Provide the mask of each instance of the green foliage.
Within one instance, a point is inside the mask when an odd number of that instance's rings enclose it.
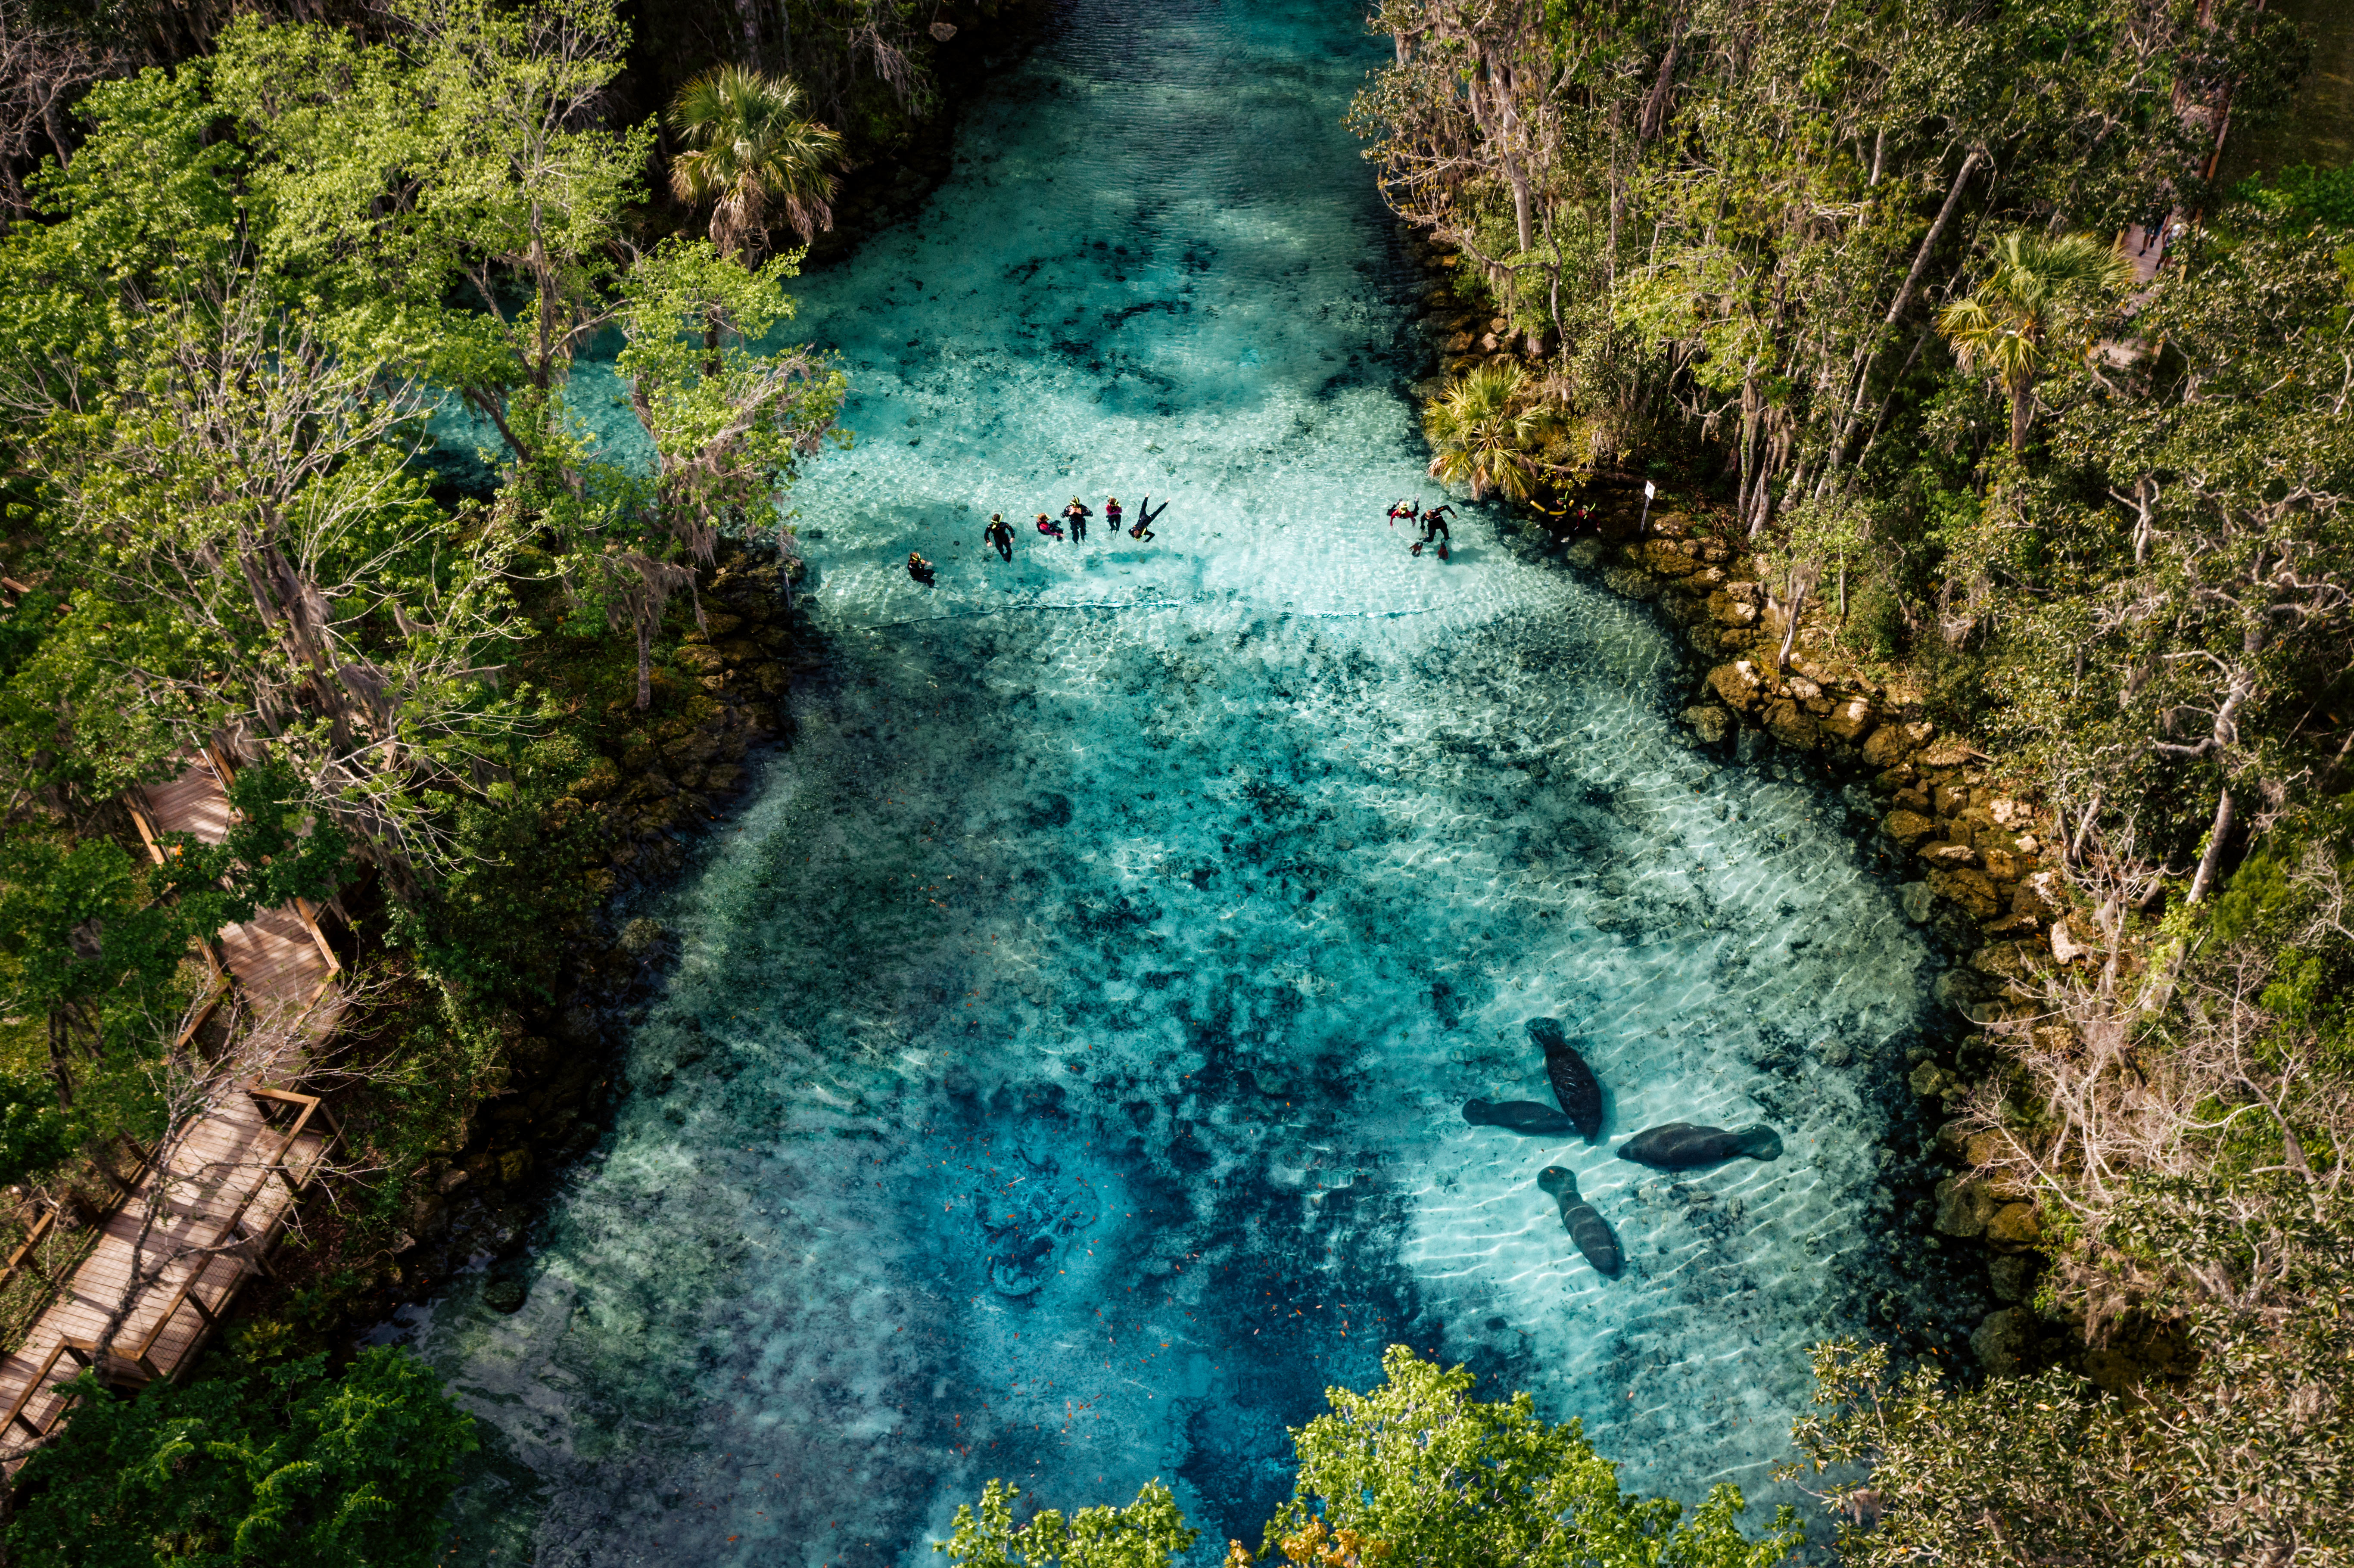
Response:
[[[2119,1398],[2060,1370],[1956,1389],[1927,1364],[1893,1378],[1884,1348],[1839,1341],[1814,1351],[1819,1414],[1802,1420],[1792,1434],[1810,1469],[1838,1475],[1825,1500],[1845,1518],[1839,1542],[1843,1563],[1861,1568],[1956,1560],[2008,1568],[2062,1562],[2187,1564],[2264,1559],[2263,1552],[2299,1552],[2324,1562],[2354,1548],[2354,1476],[2343,1456],[2354,1431],[2354,1331],[2343,1259],[2354,1235],[2354,1205],[2276,1169],[2243,1177],[2140,1177],[2101,1224],[2107,1245],[2143,1273],[2150,1311],[2187,1316],[2198,1364],[2188,1377]]]
[[[88,1133],[83,1118],[58,1107],[55,1086],[44,1076],[0,1072],[0,1186],[14,1185],[46,1173],[69,1159]]]
[[[1472,1374],[1419,1360],[1408,1347],[1392,1345],[1384,1354],[1385,1383],[1367,1394],[1329,1389],[1332,1412],[1293,1432],[1299,1467],[1295,1495],[1267,1525],[1263,1553],[1316,1568],[1373,1568],[1382,1562],[1426,1568],[1771,1568],[1803,1542],[1791,1510],[1781,1508],[1764,1539],[1745,1539],[1735,1521],[1744,1508],[1737,1488],[1720,1484],[1686,1524],[1676,1501],[1620,1494],[1613,1464],[1596,1454],[1575,1423],[1552,1427],[1536,1417],[1527,1393],[1500,1404],[1471,1398]],[[1150,1482],[1128,1509],[1084,1509],[1067,1522],[1049,1510],[1018,1530],[1012,1524],[1014,1492],[991,1479],[979,1507],[960,1506],[950,1541],[934,1545],[960,1568],[1007,1568],[1059,1562],[1076,1568],[1164,1568],[1173,1553],[1191,1549],[1198,1532],[1185,1526],[1166,1488]],[[1228,1552],[1229,1565],[1248,1564],[1254,1554],[1237,1542]]]
[[[2235,188],[2234,196],[2268,213],[2306,220],[2337,231],[2354,230],[2354,168],[2319,168],[2300,164],[2283,169],[2270,183],[2252,178]]]
[[[771,203],[780,210],[806,246],[817,229],[832,228],[831,202],[840,185],[832,169],[842,158],[842,138],[832,130],[801,117],[801,90],[790,80],[733,64],[716,67],[681,86],[666,118],[686,146],[672,162],[671,187],[678,199],[695,205],[712,204],[711,240],[723,256],[758,249]]]
[[[1405,1346],[1391,1346],[1383,1358],[1387,1381],[1367,1394],[1328,1390],[1332,1410],[1295,1433],[1299,1472],[1294,1497],[1268,1525],[1268,1541],[1299,1534],[1312,1520],[1389,1544],[1397,1562],[1439,1568],[1483,1568],[1500,1562],[1544,1568],[1606,1563],[1642,1568],[1764,1568],[1783,1559],[1802,1540],[1791,1510],[1779,1510],[1766,1537],[1751,1542],[1734,1522],[1744,1506],[1737,1488],[1720,1484],[1686,1524],[1675,1500],[1621,1494],[1614,1464],[1595,1453],[1577,1423],[1550,1426],[1537,1417],[1527,1393],[1501,1403],[1473,1399],[1471,1373],[1420,1360]]]
[[[117,843],[99,838],[73,843],[18,832],[0,842],[0,956],[10,961],[0,976],[0,1009],[43,1014],[110,1001],[139,1006],[158,995],[173,980],[192,936],[186,913],[152,897],[145,873]]]
[[[1493,489],[1514,500],[1527,500],[1538,484],[1543,440],[1557,422],[1537,399],[1524,374],[1517,367],[1479,366],[1457,377],[1425,410],[1425,426],[1434,450],[1429,472],[1447,483],[1468,486],[1476,501]]]
[[[1043,1510],[1018,1529],[1013,1523],[1013,1504],[1019,1492],[993,1478],[986,1484],[978,1514],[971,1505],[959,1505],[949,1541],[934,1544],[935,1552],[947,1553],[955,1568],[1165,1568],[1176,1553],[1191,1550],[1200,1532],[1185,1524],[1168,1489],[1156,1480],[1148,1482],[1127,1508],[1098,1506],[1080,1510],[1066,1520],[1057,1510]]]
[[[143,1568],[161,1560],[191,1565],[268,1564],[271,1568],[421,1568],[433,1558],[432,1520],[453,1491],[456,1462],[477,1446],[471,1418],[456,1409],[432,1371],[398,1350],[366,1350],[340,1378],[325,1375],[323,1358],[248,1371],[181,1387],[154,1383],[129,1400],[113,1398],[87,1372],[76,1388],[81,1401],[60,1439],[36,1456],[19,1480],[27,1497],[6,1529],[11,1559],[36,1568]]]

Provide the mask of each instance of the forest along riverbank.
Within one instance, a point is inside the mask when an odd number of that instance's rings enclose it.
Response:
[[[797,740],[673,894],[642,906],[676,942],[676,968],[625,1048],[629,1095],[496,1301],[471,1277],[401,1326],[497,1436],[459,1528],[461,1559],[751,1561],[786,1542],[834,1562],[906,1561],[995,1474],[1064,1507],[1124,1498],[1159,1474],[1208,1531],[1254,1539],[1288,1483],[1288,1438],[1332,1383],[1370,1384],[1385,1341],[1464,1361],[1586,1429],[1635,1485],[1691,1499],[1731,1478],[1763,1502],[1808,1388],[1802,1347],[1890,1309],[1955,1341],[1967,1327],[1901,1253],[1885,1132],[1913,1109],[1903,1079],[1936,961],[1819,789],[1698,757],[1673,718],[1682,656],[1641,609],[1516,557],[1474,513],[1449,564],[1411,555],[1381,510],[1429,483],[1403,382],[1420,361],[1406,324],[1416,280],[1338,120],[1375,48],[1348,18],[1306,4],[1143,12],[1089,5],[970,116],[953,179],[921,217],[807,282],[799,330],[851,361],[860,449],[819,467],[797,497],[817,569],[805,599],[827,654],[794,691]],[[1533,1017],[1564,1020],[1609,1094],[1605,1140],[1521,1137],[1465,1122],[1464,1102],[1544,1096]],[[1072,494],[1172,501],[1159,542],[1023,540],[1007,565],[979,536],[988,514],[1055,510]],[[1670,1179],[1613,1157],[1624,1134],[1674,1119],[1776,1128],[1783,1156]],[[1606,1279],[1579,1255],[1538,1172],[1557,1162],[1618,1231],[1627,1267]],[[939,564],[928,590],[901,569],[910,546]]]

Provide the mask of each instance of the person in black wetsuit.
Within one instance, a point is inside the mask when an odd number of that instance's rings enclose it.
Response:
[[[1442,505],[1424,512],[1420,517],[1425,528],[1422,539],[1414,546],[1411,553],[1416,556],[1436,538],[1439,541],[1437,552],[1441,560],[1447,560],[1452,542],[1447,517],[1451,514],[1451,506]]]
[[[1043,513],[1036,514],[1035,526],[1039,533],[1059,538],[1065,537],[1063,528],[1049,517],[1047,514]]]
[[[1001,514],[994,514],[984,531],[985,540],[997,550],[1004,560],[1010,563],[1013,554],[1013,532],[1004,522]]]
[[[935,581],[935,567],[917,552],[911,550],[907,558],[907,569],[912,579],[924,586],[932,586]]]
[[[1085,542],[1087,521],[1094,514],[1075,495],[1062,514],[1070,530],[1070,539],[1074,544]]]
[[[1130,537],[1149,542],[1155,537],[1150,529],[1151,524],[1167,508],[1170,503],[1165,501],[1160,509],[1150,508],[1149,495],[1145,495],[1140,503],[1138,522],[1129,531]]]

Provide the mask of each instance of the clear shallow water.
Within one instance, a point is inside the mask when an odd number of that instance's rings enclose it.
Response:
[[[526,1307],[506,1319],[461,1290],[416,1320],[416,1340],[496,1432],[499,1460],[460,1510],[458,1560],[561,1564],[924,1563],[956,1505],[1001,1475],[1066,1508],[1126,1498],[1161,1476],[1213,1542],[1257,1532],[1288,1485],[1288,1438],[1333,1383],[1367,1386],[1388,1341],[1473,1363],[1494,1393],[1527,1387],[1550,1418],[1578,1416],[1630,1487],[1696,1498],[1728,1478],[1763,1502],[1808,1390],[1802,1347],[1842,1329],[1888,1212],[1873,1154],[1883,1117],[1860,1087],[1924,1008],[1926,954],[1813,792],[1695,758],[1667,712],[1677,653],[1642,610],[1504,551],[1473,517],[1450,565],[1413,557],[1380,514],[1396,495],[1431,493],[1399,380],[1408,283],[1340,111],[1380,51],[1348,5],[1074,5],[1047,48],[970,114],[958,172],[923,217],[805,285],[802,329],[853,363],[859,449],[827,459],[799,493],[830,662],[794,698],[797,742],[661,914],[682,949],[667,994],[629,1047],[630,1099],[542,1228]],[[1564,1020],[1614,1100],[1602,1146],[1466,1126],[1462,1100],[1549,1097],[1525,1020]],[[1072,492],[1174,497],[1155,546],[1020,538],[1010,567],[981,546],[987,513],[1055,511]],[[1779,1128],[1786,1156],[1672,1179],[1613,1158],[1622,1136],[1672,1119]],[[1620,1235],[1628,1271],[1606,1281],[1577,1255],[1535,1175],[1564,1163]],[[928,592],[900,569],[911,546],[941,567]]]

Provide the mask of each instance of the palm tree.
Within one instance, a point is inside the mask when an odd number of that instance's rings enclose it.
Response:
[[[754,248],[765,235],[769,212],[779,209],[806,245],[818,228],[832,228],[830,203],[840,185],[829,167],[841,156],[842,136],[824,126],[797,116],[801,92],[790,80],[734,65],[722,65],[683,85],[668,112],[668,123],[686,144],[672,164],[672,190],[683,202],[714,204],[709,233],[715,247],[728,256]]]
[[[1428,472],[1446,482],[1468,485],[1477,501],[1491,487],[1514,500],[1526,500],[1535,484],[1534,466],[1525,450],[1550,421],[1543,409],[1516,409],[1525,387],[1525,375],[1516,366],[1480,366],[1458,378],[1427,411],[1425,425],[1436,450]]]
[[[2064,350],[2090,347],[2080,340],[2096,305],[2132,281],[2132,264],[2112,247],[2086,233],[2053,236],[2015,231],[1995,241],[1995,271],[1969,296],[1946,306],[1937,323],[1965,371],[1991,373],[2011,398],[2010,450],[2022,450],[2032,415],[2034,381],[2049,363]]]

